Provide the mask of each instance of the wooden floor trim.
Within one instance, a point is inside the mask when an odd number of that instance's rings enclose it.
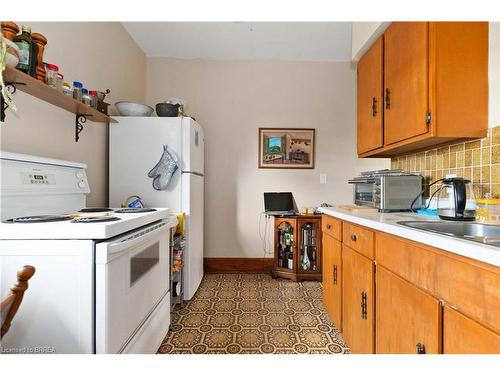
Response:
[[[204,258],[204,271],[207,273],[237,273],[241,272],[248,273],[270,273],[272,269],[274,258],[226,258],[218,257],[216,258]]]

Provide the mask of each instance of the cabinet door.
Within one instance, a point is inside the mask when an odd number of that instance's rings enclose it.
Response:
[[[341,319],[342,315],[342,296],[341,292],[342,282],[341,246],[341,243],[328,235],[323,235],[323,274],[322,278],[323,282],[323,301],[331,321],[335,324],[338,329],[342,330],[342,323]]]
[[[384,143],[387,145],[426,133],[428,129],[426,121],[426,115],[429,107],[428,66],[428,22],[394,22],[386,31],[384,35]]]
[[[358,62],[357,71],[357,149],[359,154],[378,148],[383,146],[383,37],[380,37],[375,43]]]
[[[298,272],[304,274],[321,274],[322,257],[321,250],[322,246],[321,233],[321,219],[311,218],[300,218],[297,220],[298,238],[297,246],[298,264]]]
[[[275,252],[274,268],[284,270],[291,272],[296,272],[297,260],[298,258],[296,249],[298,248],[297,243],[298,239],[297,230],[297,220],[288,218],[277,218],[275,221],[275,238],[274,242]],[[292,254],[293,265],[291,269],[288,266],[288,261],[290,253]],[[287,245],[282,234],[283,233],[287,233],[290,243]],[[282,247],[280,253],[280,245],[284,245]]]
[[[376,312],[376,354],[438,354],[440,350],[440,337],[441,307],[438,300],[382,267],[378,266],[376,272]]]
[[[369,259],[346,246],[342,246],[342,251],[342,302],[343,308],[342,315],[343,335],[348,345],[353,353],[361,353],[370,354],[374,353],[374,269],[373,262]]]
[[[445,305],[444,312],[444,327],[443,350],[444,354],[500,354],[500,335],[499,335],[453,309]]]

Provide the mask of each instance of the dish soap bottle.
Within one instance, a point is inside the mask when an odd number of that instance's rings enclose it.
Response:
[[[14,38],[14,42],[18,47],[20,51],[19,56],[19,62],[16,67],[18,70],[22,71],[27,74],[31,73],[30,72],[30,68],[32,60],[32,47],[31,28],[23,25],[22,28],[22,33]]]

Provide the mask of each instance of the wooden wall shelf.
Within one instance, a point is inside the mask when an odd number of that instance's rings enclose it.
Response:
[[[82,125],[87,119],[97,123],[117,123],[117,121],[109,116],[79,101],[72,98],[23,72],[11,67],[7,66],[3,74],[4,83],[8,86],[12,86],[16,89],[24,92],[46,102],[68,111],[76,115],[75,125],[76,129],[75,137],[75,141],[78,141],[79,135],[82,129]]]
[[[70,97],[40,81],[14,68],[7,66],[4,75],[4,84],[13,84],[20,90],[37,98],[73,113],[77,115],[84,115],[94,122],[110,123],[117,122],[117,121],[108,116],[85,104]]]

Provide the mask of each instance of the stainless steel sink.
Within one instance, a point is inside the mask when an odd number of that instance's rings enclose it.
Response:
[[[488,225],[472,222],[423,221],[399,221],[398,224],[412,228],[436,233],[473,241],[500,247],[500,226],[492,225]]]

